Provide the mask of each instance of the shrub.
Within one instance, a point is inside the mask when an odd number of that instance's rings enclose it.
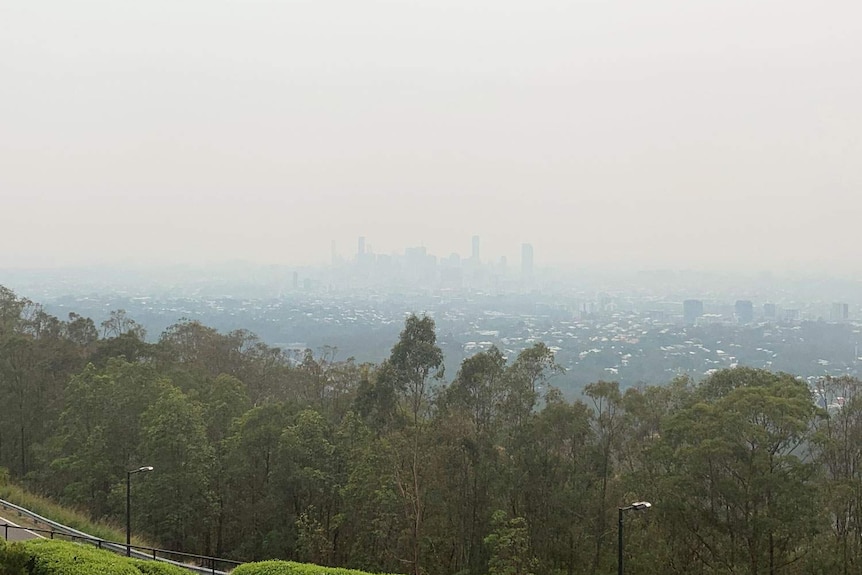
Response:
[[[32,564],[32,571],[8,571],[9,575],[93,575],[189,575],[190,572],[176,566],[155,561],[132,559],[86,545],[56,540],[31,540],[20,546],[24,555],[24,566],[29,560]],[[5,564],[0,564],[0,575],[6,575]]]
[[[173,565],[151,560],[146,560],[130,559],[133,565],[144,575],[190,575],[192,572]]]
[[[140,575],[140,571],[128,560],[111,552],[97,549],[89,546],[62,541],[46,540],[34,540],[24,543],[25,548],[34,556],[32,575]]]
[[[8,543],[0,537],[0,575],[27,575],[26,567],[31,557],[31,556],[21,543]]]
[[[285,561],[265,561],[261,562],[246,563],[239,566],[232,571],[232,575],[369,575],[368,573],[356,570],[322,566]]]

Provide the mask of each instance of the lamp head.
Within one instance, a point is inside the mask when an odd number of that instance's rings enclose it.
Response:
[[[640,501],[631,504],[631,508],[635,510],[641,510],[650,508],[653,505],[649,502],[645,501]]]

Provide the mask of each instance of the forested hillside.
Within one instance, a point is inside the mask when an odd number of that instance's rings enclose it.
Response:
[[[267,345],[247,330],[222,333],[194,321],[180,321],[148,344],[138,324],[119,309],[100,325],[74,314],[59,320],[21,296],[0,286],[0,465],[31,489],[87,511],[93,518],[124,519],[126,471],[150,464],[156,470],[133,477],[133,527],[168,548],[245,560],[280,558],[382,572],[437,575],[472,574],[606,574],[617,570],[617,507],[639,500],[652,501],[651,510],[626,514],[626,573],[777,574],[858,572],[862,563],[862,409],[856,380],[823,380],[824,394],[841,397],[841,408],[818,409],[808,385],[789,375],[744,368],[720,371],[702,382],[682,379],[621,391],[615,382],[589,384],[581,401],[569,402],[551,385],[558,368],[549,349],[540,342],[511,358],[494,348],[464,360],[457,373],[445,373],[432,319],[409,316],[387,360],[376,366],[339,359],[329,348],[297,358]]]

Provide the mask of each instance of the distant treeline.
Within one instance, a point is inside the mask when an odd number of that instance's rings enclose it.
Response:
[[[509,359],[494,347],[464,360],[456,374],[445,374],[432,319],[410,315],[387,360],[377,365],[335,360],[331,349],[297,358],[267,345],[244,329],[224,334],[192,320],[170,326],[155,343],[147,343],[141,326],[119,309],[100,325],[75,313],[60,321],[32,302],[0,286],[0,465],[30,488],[99,518],[123,521],[126,472],[148,464],[156,470],[132,477],[134,529],[173,549],[245,560],[278,558],[380,572],[438,575],[607,574],[617,570],[617,508],[642,499],[653,503],[651,510],[626,513],[626,573],[733,574],[856,573],[862,564],[862,402],[857,379],[823,380],[823,392],[841,397],[840,408],[819,409],[807,384],[790,375],[745,368],[719,371],[700,383],[686,378],[621,391],[614,381],[588,384],[582,401],[568,402],[551,384],[559,369],[550,350],[540,342]]]

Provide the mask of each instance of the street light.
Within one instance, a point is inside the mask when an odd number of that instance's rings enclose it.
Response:
[[[153,466],[144,466],[134,470],[127,471],[126,494],[126,545],[127,557],[130,556],[131,523],[130,504],[131,502],[130,492],[131,482],[131,475],[136,473],[153,471]]]
[[[618,508],[618,575],[623,575],[624,571],[623,532],[623,513],[626,511],[633,510],[638,511],[647,509],[651,507],[651,503],[646,501],[638,501],[627,506]]]

